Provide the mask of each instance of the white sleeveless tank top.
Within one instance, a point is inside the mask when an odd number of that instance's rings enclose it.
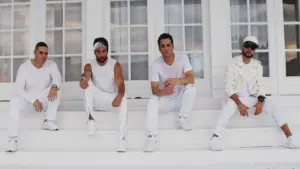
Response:
[[[91,64],[92,70],[92,80],[95,86],[103,91],[110,93],[115,93],[117,88],[115,81],[114,74],[114,68],[117,61],[115,59],[107,57],[109,58],[104,66],[100,66],[97,62],[96,59],[90,61],[89,63]]]

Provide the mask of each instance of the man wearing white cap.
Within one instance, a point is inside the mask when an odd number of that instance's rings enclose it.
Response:
[[[119,152],[126,152],[126,136],[127,114],[127,100],[125,94],[125,87],[122,70],[120,63],[113,59],[114,58],[107,57],[108,49],[108,41],[104,38],[100,37],[95,39],[93,45],[96,58],[92,60],[84,66],[84,72],[81,78],[80,82],[80,86],[84,91],[84,99],[86,110],[88,114],[88,134],[93,136],[96,131],[96,123],[93,117],[93,112],[94,108],[98,110],[111,110],[119,114],[119,121],[120,129],[119,133],[120,139],[119,146],[117,150]]]
[[[214,151],[221,151],[222,147],[219,138],[220,134],[224,131],[228,124],[229,119],[239,110],[241,116],[247,117],[249,113],[249,109],[252,108],[255,110],[254,115],[258,115],[263,112],[271,114],[277,126],[281,128],[287,138],[286,142],[285,147],[290,148],[298,148],[295,144],[293,137],[288,125],[282,116],[281,112],[278,106],[266,98],[264,88],[262,81],[263,77],[263,68],[259,60],[253,59],[253,55],[255,54],[255,50],[259,47],[257,38],[253,36],[248,36],[244,38],[243,43],[241,49],[242,55],[234,57],[232,61],[228,67],[226,76],[225,89],[228,96],[227,102],[223,108],[218,119],[217,124],[214,130],[211,142],[210,149]]]

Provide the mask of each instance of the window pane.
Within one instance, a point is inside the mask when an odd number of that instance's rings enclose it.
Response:
[[[166,32],[171,34],[173,38],[175,51],[183,51],[183,42],[182,27],[166,27]]]
[[[30,9],[29,5],[25,5],[27,6],[15,6],[14,11],[14,28],[17,29],[27,28],[30,20],[29,15],[30,17],[29,10]]]
[[[248,29],[247,25],[232,25],[231,28],[231,34],[232,48],[233,50],[240,49],[241,46],[244,38],[245,37],[248,35]]]
[[[10,82],[11,74],[11,60],[9,59],[0,59],[0,83],[5,83]]]
[[[299,1],[297,0],[283,0],[283,9],[284,21],[300,21],[299,18],[299,10],[300,6],[299,5]]]
[[[65,33],[65,54],[81,54],[82,52],[82,31],[80,30],[66,30]]]
[[[62,57],[48,57],[48,59],[54,61],[56,63],[61,74],[62,76],[63,74],[62,75],[63,71],[62,70],[63,66],[63,62]]]
[[[17,2],[23,2],[21,3],[26,2],[30,2],[30,0],[14,0],[15,4]]]
[[[13,61],[13,82],[17,81],[16,80],[17,73],[19,68],[22,63],[26,62],[29,58],[14,58]]]
[[[186,26],[185,29],[185,33],[186,51],[203,50],[203,46],[202,44],[203,40],[202,35],[202,27],[200,26]]]
[[[132,27],[130,31],[131,37],[131,52],[147,52],[148,50],[148,36],[147,27],[141,28]]]
[[[46,19],[47,17],[46,23],[46,27],[49,28],[58,27],[62,27],[63,25],[63,15],[62,4],[47,4],[47,8]]]
[[[261,63],[263,67],[263,77],[269,77],[269,53],[267,52],[257,52],[254,57],[254,58],[258,59]]]
[[[131,80],[148,80],[148,55],[131,55]]]
[[[164,11],[165,9],[164,14],[165,24],[182,24],[182,9],[181,0],[165,0]]]
[[[48,45],[48,52],[50,55],[53,54],[62,54],[63,51],[62,50],[63,44],[62,39],[63,35],[61,30],[57,31],[47,31],[46,36],[46,41]]]
[[[117,60],[121,65],[123,73],[123,76],[124,80],[128,80],[129,79],[128,74],[129,76],[128,71],[128,56],[126,55],[122,55],[116,56],[115,55],[111,56],[111,57]]]
[[[247,22],[248,20],[247,15],[248,17],[247,12],[247,0],[230,0],[230,7],[231,17],[231,21],[232,23],[237,22]]]
[[[6,56],[11,55],[11,33],[9,32],[0,32],[0,56]]]
[[[199,78],[203,79],[204,77],[204,58],[203,54],[195,53],[193,54],[188,54],[189,59],[193,68],[194,74],[195,72],[195,77],[198,78]]]
[[[111,53],[115,53],[128,52],[128,28],[111,28]]]
[[[267,22],[267,9],[266,0],[250,0],[250,18],[251,22]]]
[[[66,81],[79,81],[80,77],[82,73],[81,62],[82,64],[81,59],[82,61],[81,56],[79,57],[66,57],[65,60],[65,77]]]
[[[258,25],[254,26],[251,26],[251,35],[256,36],[258,40],[259,44],[259,49],[268,49],[268,29],[267,25]]]
[[[65,6],[65,26],[68,27],[80,27],[82,24],[82,4],[80,3],[66,3]]]
[[[110,11],[111,9],[110,16],[111,24],[118,25],[126,25],[128,22],[127,4],[127,1],[111,1],[110,4]]]
[[[25,55],[29,54],[30,50],[31,51],[33,50],[28,48],[31,46],[29,46],[30,42],[29,35],[27,31],[25,32],[14,32],[14,36],[13,53],[15,55]]]
[[[131,0],[130,3],[130,24],[147,24],[147,1],[145,0]]]
[[[0,29],[11,29],[11,18],[12,20],[11,13],[12,7],[10,6],[1,6],[0,9]]]
[[[299,49],[300,47],[300,43],[299,45],[300,39],[300,29],[299,25],[286,25],[284,26],[285,42],[285,48],[288,49]]]
[[[184,17],[185,23],[201,23],[202,21],[202,13],[201,0],[184,0]]]
[[[300,76],[300,53],[298,52],[286,52],[286,76]]]

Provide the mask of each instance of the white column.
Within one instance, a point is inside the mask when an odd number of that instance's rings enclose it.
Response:
[[[231,38],[230,15],[230,0],[209,0],[210,4],[210,25],[211,49],[212,73],[213,97],[217,98],[218,97],[224,97],[224,82],[226,66],[230,62],[231,58]]]

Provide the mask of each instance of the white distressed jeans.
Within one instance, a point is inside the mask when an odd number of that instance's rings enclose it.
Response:
[[[148,100],[146,119],[146,127],[147,129],[146,134],[149,135],[157,135],[158,131],[158,115],[159,111],[164,111],[166,112],[175,111],[179,112],[178,116],[180,117],[187,118],[189,113],[192,109],[193,108],[196,95],[196,88],[194,84],[189,84],[185,86],[185,87],[177,96],[173,98],[172,96],[165,96],[159,97],[154,95],[150,97],[149,102]]]
[[[91,114],[92,117],[94,113],[94,108],[98,110],[110,110],[114,112],[118,113],[119,117],[118,116],[119,126],[120,138],[122,138],[126,137],[127,129],[127,100],[126,95],[124,95],[120,106],[118,107],[114,107],[113,108],[112,103],[115,98],[117,94],[113,93],[108,93],[103,91],[99,89],[90,81],[89,82],[89,87],[86,89],[84,89],[84,95],[85,107],[88,114],[87,115]]]
[[[218,118],[216,126],[213,132],[215,134],[219,136],[226,128],[230,119],[235,113],[240,113],[236,104],[232,99],[228,99],[228,101],[222,109]],[[282,113],[276,103],[275,103],[267,98],[264,103],[262,113],[268,113],[274,119],[276,124],[278,127],[282,127],[286,122],[283,117],[281,113]],[[255,107],[254,107],[257,102],[257,98],[255,97],[239,97],[240,101],[246,106],[250,108],[249,109],[248,113],[254,113],[255,111]]]
[[[20,113],[31,112],[36,112],[34,107],[31,103],[26,101],[24,98],[15,96],[11,99],[9,109],[9,118],[8,133],[9,137],[18,137],[20,125]],[[60,103],[60,97],[61,93],[58,91],[57,95],[57,99],[54,101],[50,101],[48,100],[48,96],[50,89],[51,88],[46,88],[40,95],[37,99],[42,103],[43,107],[43,111],[47,111],[45,113],[45,119],[49,120],[50,121],[56,121],[56,118],[58,107]]]

